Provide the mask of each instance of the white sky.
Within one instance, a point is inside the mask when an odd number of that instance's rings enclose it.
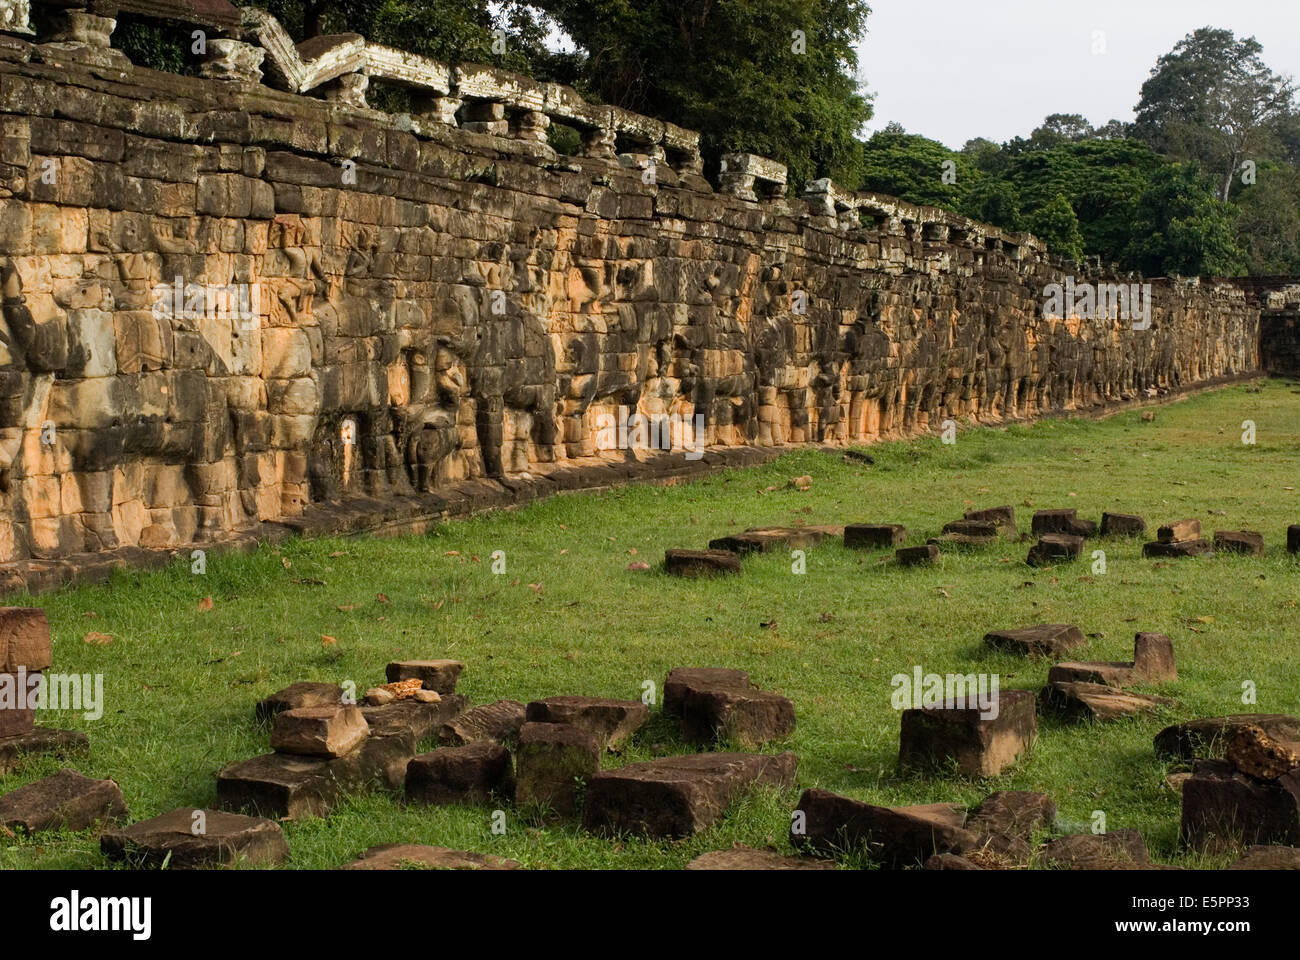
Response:
[[[1300,0],[869,0],[868,34],[859,48],[859,73],[867,90],[875,94],[875,116],[866,129],[876,131],[892,120],[955,149],[977,135],[999,142],[1028,134],[1050,113],[1081,113],[1097,126],[1113,118],[1130,121],[1142,85],[1158,58],[1194,29],[1205,26],[1234,30],[1238,37],[1253,36],[1263,45],[1263,60],[1275,72],[1300,76]],[[1106,53],[1093,55],[1094,31],[1104,31]]]

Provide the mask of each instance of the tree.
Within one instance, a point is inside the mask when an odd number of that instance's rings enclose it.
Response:
[[[1088,120],[1079,114],[1058,114],[1046,116],[1044,123],[1031,133],[1029,143],[1031,149],[1049,149],[1064,143],[1082,140],[1092,136],[1093,130]]]
[[[1238,243],[1243,248],[1248,274],[1257,275],[1300,274],[1300,179],[1294,169],[1284,164],[1265,161],[1258,168],[1256,185],[1234,189],[1234,201],[1241,211],[1236,224]]]
[[[862,148],[862,166],[861,189],[884,193],[912,203],[958,209],[967,193],[982,176],[967,156],[952,151],[939,142],[918,135],[890,132],[887,128],[873,135]]]
[[[1030,232],[1046,243],[1051,252],[1071,260],[1081,260],[1083,255],[1083,239],[1075,212],[1064,195],[1058,193],[1050,202],[1029,216],[1027,225]]]
[[[960,211],[973,219],[1000,227],[1005,230],[1016,232],[1023,230],[1020,197],[1014,185],[1009,182],[985,177],[977,182],[968,195]]]
[[[1262,46],[1252,37],[1238,40],[1232,31],[1205,27],[1187,36],[1168,54],[1161,56],[1142,88],[1134,134],[1157,149],[1181,160],[1197,160],[1218,173],[1219,198],[1227,201],[1238,166],[1258,147],[1268,128],[1292,112],[1295,87],[1290,78],[1274,74],[1261,59]]]
[[[1164,165],[1154,173],[1150,185],[1139,200],[1128,259],[1140,270],[1150,276],[1177,274],[1187,276],[1211,275],[1230,276],[1239,274],[1244,267],[1244,257],[1234,235],[1234,221],[1238,212],[1235,207],[1217,199],[1213,180],[1202,173],[1198,163]]]

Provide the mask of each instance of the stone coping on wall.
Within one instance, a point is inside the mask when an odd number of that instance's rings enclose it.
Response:
[[[789,453],[814,450],[842,455],[844,446],[803,444],[780,447],[737,446],[708,448],[699,459],[687,459],[683,453],[663,453],[621,462],[591,458],[570,462],[549,473],[465,481],[442,488],[435,494],[378,498],[360,497],[343,501],[308,504],[302,516],[257,524],[216,539],[154,549],[130,545],[107,552],[0,564],[0,596],[45,593],[65,587],[106,582],[116,570],[156,570],[177,562],[189,562],[193,551],[202,551],[208,557],[255,550],[260,544],[276,544],[294,537],[311,538],[364,535],[386,537],[424,534],[451,520],[502,509],[512,509],[556,495],[598,492],[635,483],[671,485],[719,471],[766,465]],[[1107,402],[1086,408],[1045,412],[1029,419],[1076,418],[1100,419],[1128,410],[1156,405],[1263,378],[1255,371],[1162,391],[1159,397]],[[899,438],[881,437],[877,443]],[[1008,419],[1002,426],[1020,421]]]

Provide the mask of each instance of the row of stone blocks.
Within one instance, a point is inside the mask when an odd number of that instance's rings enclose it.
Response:
[[[18,607],[0,607],[0,775],[8,772],[26,756],[45,754],[68,756],[84,753],[88,748],[88,739],[83,732],[36,727],[32,696],[45,671],[53,666],[50,627],[45,613],[41,608]]]
[[[962,519],[944,524],[941,534],[922,545],[904,546],[908,534],[903,524],[863,524],[754,528],[712,540],[707,550],[670,549],[665,553],[664,569],[673,576],[695,577],[740,573],[745,554],[769,552],[778,545],[795,550],[818,545],[828,536],[842,536],[845,547],[863,549],[895,549],[895,559],[901,567],[934,563],[940,559],[942,546],[981,547],[1005,540],[1023,539],[1016,526],[1013,506],[967,511]],[[1139,515],[1103,512],[1101,524],[1079,518],[1075,509],[1036,510],[1031,529],[1038,539],[1028,552],[1027,563],[1032,567],[1079,560],[1085,538],[1099,534],[1104,537],[1134,537],[1146,532],[1146,521]],[[1200,520],[1185,519],[1158,527],[1157,540],[1144,544],[1144,557],[1195,556],[1214,551],[1262,556],[1265,548],[1262,535],[1251,530],[1215,531],[1213,545],[1201,537]],[[1288,527],[1288,551],[1300,554],[1300,524]]]

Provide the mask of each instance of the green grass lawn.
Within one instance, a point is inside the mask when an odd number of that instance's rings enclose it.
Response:
[[[1300,388],[1277,380],[1200,395],[1158,409],[1151,423],[1132,410],[1102,421],[1064,420],[960,433],[954,446],[930,438],[871,447],[872,466],[819,451],[793,452],[764,467],[718,473],[688,484],[559,497],[529,507],[447,524],[427,537],[294,541],[246,555],[209,555],[206,575],[191,575],[188,562],[163,571],[118,574],[110,584],[9,601],[44,606],[53,628],[55,671],[104,674],[106,709],[97,722],[67,713],[45,714],[41,724],[85,729],[93,748],[77,769],[121,784],[134,820],[215,801],[215,772],[226,763],[268,751],[267,732],[252,720],[254,701],[296,680],[354,681],[359,691],[381,682],[389,659],[450,657],[467,664],[458,689],[479,702],[576,694],[636,699],[675,666],[723,666],[747,669],[758,684],[795,700],[799,727],[788,745],[800,757],[799,785],[821,787],[875,803],[975,802],[994,789],[1041,789],[1056,798],[1065,830],[1087,830],[1094,811],[1104,811],[1108,828],[1140,828],[1156,861],[1216,867],[1228,861],[1187,856],[1178,846],[1179,797],[1162,784],[1168,767],[1152,753],[1152,736],[1176,720],[1238,712],[1300,713],[1300,644],[1295,629],[1300,568],[1285,550],[1285,527],[1300,520]],[[1044,719],[1032,755],[994,781],[897,774],[898,714],[890,707],[893,674],[998,672],[1004,688],[1040,689],[1050,665],[992,652],[980,643],[986,630],[1037,622],[1076,622],[1091,639],[1077,659],[1130,660],[1135,631],[1158,631],[1173,637],[1181,680],[1157,691],[1178,703],[1147,719],[1069,726]],[[1265,558],[1219,557],[1163,562],[1142,559],[1139,541],[1089,540],[1085,550],[1104,549],[1107,571],[1094,576],[1091,561],[1036,570],[1025,565],[1027,542],[946,555],[934,569],[896,569],[886,552],[849,551],[836,541],[808,551],[806,573],[797,575],[785,553],[749,557],[742,576],[707,582],[672,579],[660,571],[663,552],[757,525],[899,522],[917,544],[966,510],[1013,503],[1023,532],[1035,508],[1070,507],[1097,521],[1104,510],[1144,514],[1150,524],[1196,515],[1207,530],[1253,528],[1266,537]],[[380,842],[427,843],[505,855],[533,868],[678,868],[700,853],[740,842],[788,850],[786,834],[798,791],[761,793],[741,802],[710,830],[680,843],[601,839],[570,825],[536,826],[509,813],[504,836],[490,832],[491,808],[404,806],[397,796],[381,791],[352,797],[326,819],[285,823],[294,868],[333,868]],[[86,834],[0,840],[0,867],[106,868],[96,837]],[[688,749],[655,711],[652,720],[607,767]],[[39,760],[0,780],[5,792],[59,769],[56,760]],[[82,642],[92,629],[114,638],[104,647]],[[1242,421],[1256,423],[1257,443],[1242,444]],[[1242,705],[1243,682],[1256,685],[1257,704]],[[490,556],[504,550],[506,573],[494,576]],[[790,489],[789,478],[811,475],[810,491]],[[638,559],[652,564],[649,573],[626,569]]]

